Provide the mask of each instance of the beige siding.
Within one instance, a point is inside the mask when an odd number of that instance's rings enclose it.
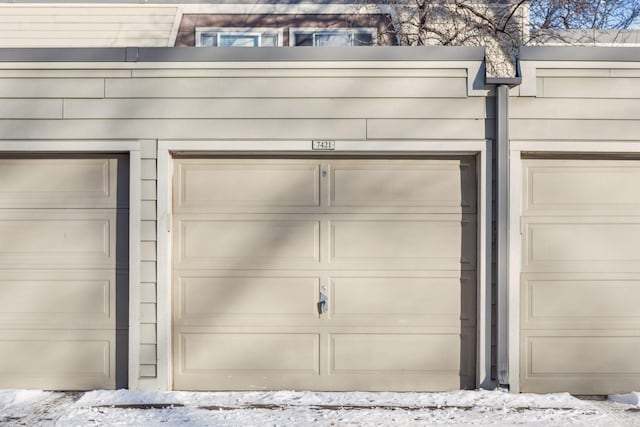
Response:
[[[391,139],[395,138],[408,139],[447,139],[454,135],[462,139],[472,139],[485,132],[485,122],[481,120],[466,119],[468,120],[446,119],[437,120],[435,119],[371,119],[367,121],[367,137],[370,139]]]
[[[157,140],[142,140],[141,147],[142,170],[141,175],[141,199],[142,204],[141,221],[142,231],[141,240],[140,290],[141,303],[140,310],[140,335],[141,339],[140,360],[140,378],[151,378],[156,376],[157,369],[156,364],[157,359],[156,348],[157,339],[156,270],[157,251],[156,242],[156,229],[157,171],[156,167],[157,147]]]
[[[509,115],[513,119],[545,119],[552,118],[557,119],[592,120],[640,120],[640,99],[605,99],[551,98],[511,98]]]
[[[373,102],[369,99],[345,98],[288,98],[284,99],[270,98],[248,100],[238,99],[114,99],[110,98],[97,100],[81,99],[65,99],[64,104],[64,117],[71,119],[86,119],[107,118],[111,119],[134,118],[156,118],[177,119],[186,118],[219,119],[244,117],[255,119],[280,119],[291,118],[306,119],[320,117],[335,118],[412,118],[475,119],[483,109],[484,99],[480,97],[471,99],[461,98],[421,98],[417,99],[403,98],[393,98],[383,103]],[[60,104],[51,105],[51,114],[59,113]],[[43,110],[38,118],[48,118]]]
[[[7,98],[0,106],[8,111],[2,115],[3,139],[191,139],[353,139],[483,139],[491,134],[491,126],[485,127],[486,107],[483,97],[467,97],[466,69],[404,69],[344,68],[308,68],[304,62],[299,68],[245,68],[152,69],[136,68],[133,79],[130,70],[89,69],[53,70],[0,70],[0,98]],[[154,172],[152,166],[143,161],[143,175]],[[146,73],[165,73],[163,78],[145,77]]]
[[[0,117],[9,119],[13,118],[46,119],[61,119],[63,112],[62,99],[40,99],[36,100],[26,99],[5,99],[0,105]]]
[[[173,139],[210,139],[214,136],[223,139],[309,139],[351,139],[362,140],[367,138],[365,119],[238,119],[208,119],[204,120],[184,119],[167,120],[161,119],[130,119],[110,120],[106,119],[68,120],[6,120],[2,122],[4,138],[17,139],[24,137],[32,139],[146,139],[150,138]],[[451,130],[459,129],[451,126]],[[463,134],[469,135],[470,131]],[[459,131],[455,134],[463,133]]]
[[[280,78],[237,77],[221,78],[204,78],[177,78],[168,86],[166,78],[122,79],[106,79],[105,97],[110,98],[194,98],[245,98],[355,98],[376,96],[385,98],[466,97],[467,93],[466,78],[379,78],[371,77],[356,80],[352,78],[336,77],[328,79],[324,77],[294,77],[284,80]]]
[[[168,46],[173,25],[177,11],[176,6],[164,6],[138,5],[129,7],[102,5],[58,5],[52,8],[40,5],[16,5],[6,4],[0,6],[0,47],[117,47]]]
[[[538,81],[538,88],[539,96],[550,98],[636,98],[640,97],[640,86],[637,78],[605,78],[572,76],[574,77],[541,77]]]
[[[610,68],[589,68],[577,63],[575,68],[556,68],[551,62],[549,66],[540,65],[536,72],[537,77],[535,97],[513,97],[510,101],[510,138],[522,140],[598,140],[604,143],[609,140],[637,140],[640,132],[639,118],[640,82],[640,63],[636,68],[630,67],[622,69]]]
[[[510,138],[515,139],[540,140],[598,140],[602,141],[613,140],[623,140],[632,141],[637,140],[640,133],[640,120],[582,120],[576,119],[556,120],[554,116],[543,119],[511,119]]]
[[[103,79],[75,78],[77,79],[49,79],[45,78],[35,79],[5,78],[0,80],[0,97],[5,98],[63,98],[67,97],[74,98],[104,98],[105,84]]]

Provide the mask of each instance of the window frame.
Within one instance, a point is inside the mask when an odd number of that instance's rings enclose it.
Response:
[[[358,33],[365,33],[371,35],[372,39],[372,43],[371,46],[377,46],[378,30],[374,27],[349,27],[335,28],[313,27],[293,27],[289,29],[289,46],[294,47],[303,47],[301,46],[296,46],[296,33],[309,33],[315,42],[316,34],[348,34],[352,36]],[[352,44],[344,47],[359,47]],[[313,46],[316,47],[315,43]]]
[[[279,28],[267,27],[196,27],[195,32],[195,47],[213,47],[202,45],[202,35],[209,33],[215,33],[216,35],[218,47],[220,47],[220,35],[254,36],[258,36],[258,47],[272,47],[270,46],[262,46],[262,42],[264,34],[274,35],[278,38],[275,47],[283,47],[283,30]]]

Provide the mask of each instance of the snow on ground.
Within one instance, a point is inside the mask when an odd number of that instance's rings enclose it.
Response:
[[[63,393],[17,390],[0,390],[0,424],[12,426],[89,426],[93,425],[160,426],[334,426],[494,425],[561,426],[569,425],[592,426],[615,426],[640,425],[640,413],[633,410],[639,405],[629,406],[634,397],[614,397],[608,402],[597,402],[577,399],[568,394],[511,394],[498,391],[458,391],[442,393],[376,393],[354,392],[343,393],[279,391],[275,392],[148,392],[123,390],[111,391],[100,390],[84,393]]]

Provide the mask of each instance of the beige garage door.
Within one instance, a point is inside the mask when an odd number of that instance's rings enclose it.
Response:
[[[474,158],[434,158],[414,160],[231,159],[179,158],[175,161],[173,187],[173,336],[174,388],[195,390],[262,389],[359,390],[441,390],[475,386],[476,282],[476,183]]]
[[[530,159],[523,160],[522,257],[520,321],[521,325],[520,351],[521,390],[536,392],[566,391],[578,394],[604,394],[638,390],[640,386],[640,303],[640,161],[620,159]]]
[[[128,162],[126,157],[83,156],[79,157],[49,157],[0,157],[0,388],[87,389],[126,386],[126,353],[128,258]]]

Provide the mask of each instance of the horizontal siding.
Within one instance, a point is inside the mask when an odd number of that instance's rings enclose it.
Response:
[[[61,119],[63,115],[63,103],[62,99],[40,99],[36,100],[28,99],[6,99],[0,102],[0,117],[4,118],[13,119],[27,118],[30,119]]]
[[[445,120],[427,119],[418,120],[416,119],[372,119],[367,121],[367,138],[372,139],[392,139],[396,138],[403,139],[478,139],[484,137],[485,133],[485,120],[463,120],[449,119]]]
[[[153,242],[143,241],[145,242],[141,242],[141,260],[144,261],[156,261],[156,244],[157,243]]]
[[[332,78],[316,77],[282,79],[284,78],[231,78],[177,78],[169,80],[164,78],[122,79],[106,79],[105,97],[110,98],[362,98],[377,97],[381,98],[466,97],[467,93],[466,78],[364,78],[358,79],[339,77]]]
[[[327,64],[324,60],[321,68],[316,64],[310,67],[301,68],[293,63],[285,63],[271,64],[269,68],[251,66],[247,68],[241,67],[212,69],[207,67],[201,68],[174,67],[170,68],[146,69],[135,69],[131,70],[133,78],[167,78],[256,77],[260,78],[271,77],[347,77],[364,78],[368,77],[425,78],[467,78],[467,69],[427,68],[410,68],[401,63],[396,68],[370,68],[358,60],[356,68],[347,68],[345,65],[350,63],[344,61],[340,61]]]
[[[140,344],[140,363],[143,365],[155,365],[157,361],[156,352],[156,345],[150,344]]]
[[[512,98],[510,102],[510,117],[516,119],[563,119],[614,120],[618,119],[629,120],[640,120],[640,99],[587,99],[565,98],[554,99],[546,98]]]
[[[142,221],[141,224],[141,241],[156,241],[156,221]]]
[[[141,261],[141,269],[140,280],[143,282],[156,282],[156,262],[150,261]]]
[[[141,302],[146,303],[154,303],[156,300],[156,283],[141,283],[141,292],[140,294]]]
[[[140,303],[140,319],[141,323],[156,323],[156,304],[152,303]]]
[[[484,98],[479,97],[470,99],[460,98],[430,98],[406,99],[398,98],[380,101],[369,99],[318,98],[314,99],[275,99],[271,98],[263,99],[98,99],[94,100],[68,99],[64,101],[64,117],[72,119],[121,118],[281,118],[449,118],[480,118],[484,110]]]
[[[557,139],[576,140],[637,140],[640,133],[640,121],[610,120],[572,120],[534,119],[530,120],[524,119],[513,119],[511,122],[510,135],[512,139],[539,139],[553,140]]]
[[[176,7],[150,7],[138,6],[134,7],[126,6],[115,7],[110,5],[92,6],[85,4],[77,6],[44,6],[40,5],[37,7],[21,5],[4,6],[0,7],[0,12],[4,17],[13,16],[30,16],[28,17],[43,16],[49,17],[58,16],[92,16],[96,17],[107,16],[116,16],[120,17],[135,16],[175,16]]]
[[[640,98],[640,80],[633,78],[608,78],[586,77],[560,78],[556,77],[544,77],[538,79],[538,96],[552,98]]]
[[[157,374],[156,365],[141,365],[140,368],[140,377],[148,377],[155,378]]]
[[[581,63],[576,63],[576,68],[553,68],[553,62],[543,68],[536,69],[537,85],[535,97],[513,97],[510,103],[510,135],[512,139],[531,140],[626,140],[630,141],[637,140],[640,131],[640,68],[611,69],[605,68],[583,68]]]
[[[131,77],[131,70],[123,69],[0,69],[0,79],[9,78],[62,78],[66,79],[77,78],[104,78],[109,77],[124,78]]]
[[[164,39],[138,39],[134,40],[128,39],[123,40],[111,38],[106,38],[84,39],[80,38],[64,39],[52,39],[44,40],[37,38],[22,38],[18,39],[4,38],[0,47],[6,48],[40,48],[44,47],[48,48],[63,47],[67,48],[72,47],[76,48],[85,47],[97,48],[104,47],[166,47],[168,42]]]
[[[4,138],[11,139],[27,138],[32,139],[129,139],[148,138],[171,139],[339,139],[366,139],[365,121],[352,119],[326,119],[322,120],[296,119],[265,120],[259,119],[216,119],[188,120],[137,119],[129,120],[0,120]]]
[[[104,79],[89,79],[85,78],[69,79],[31,79],[8,78],[4,79],[0,79],[0,98],[100,98],[104,97]]]
[[[36,7],[24,5],[0,5],[0,47],[99,47],[164,46],[168,45],[177,10],[176,6],[143,6],[123,7],[82,5],[74,6]]]

